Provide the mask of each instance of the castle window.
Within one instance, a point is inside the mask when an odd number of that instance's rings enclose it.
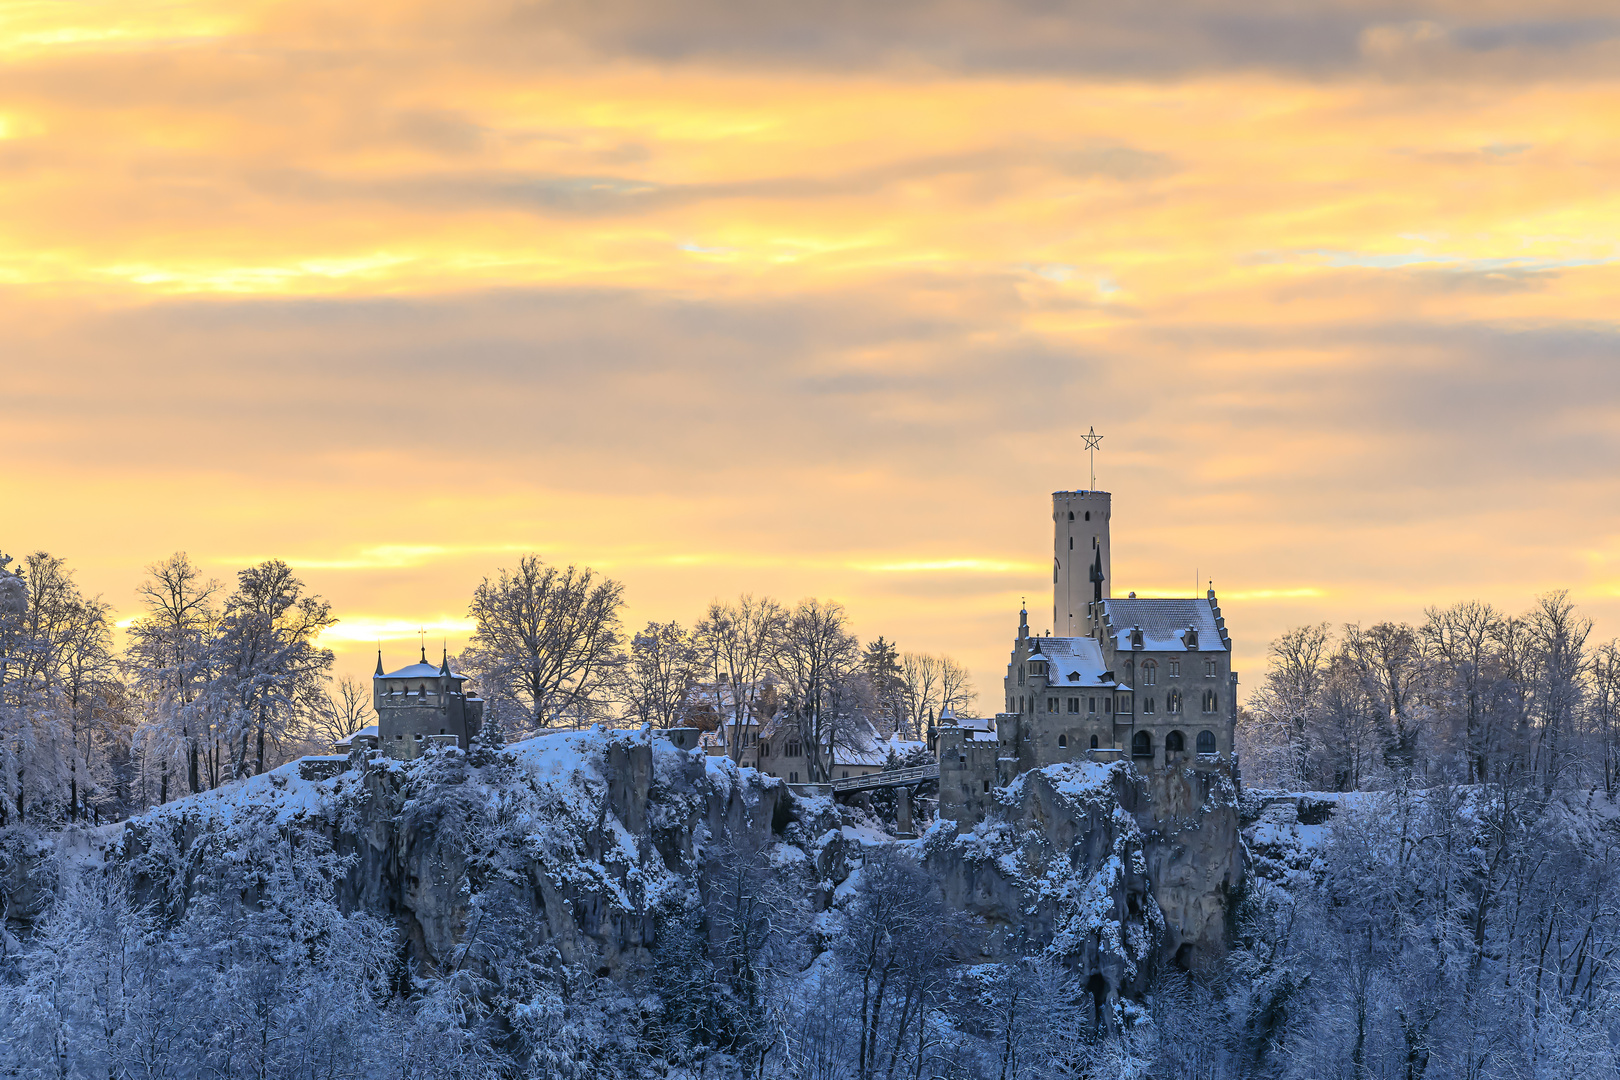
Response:
[[[1018,685],[1025,685],[1026,675],[1026,665],[1020,664],[1018,671]]]
[[[1067,748],[1066,734],[1060,734],[1058,738],[1058,746],[1061,748]]]
[[[1154,699],[1151,697],[1145,697],[1142,702],[1142,713],[1145,715],[1153,715],[1155,711]]]
[[[1080,698],[1076,697],[1071,697],[1067,699],[1067,712],[1077,715],[1080,711]]]
[[[761,741],[758,745],[758,753],[761,758],[770,756],[769,743],[766,741]]]
[[[795,771],[791,771],[789,777],[789,783],[799,783],[799,774]]]
[[[1166,702],[1166,711],[1170,714],[1179,714],[1181,711],[1181,693],[1177,690],[1173,690],[1167,695]]]
[[[1058,712],[1060,699],[1055,697],[1047,697],[1047,711],[1053,713]]]
[[[849,771],[846,769],[841,771],[841,778],[849,778]]]
[[[1099,740],[1096,735],[1092,735],[1090,739],[1090,747],[1096,750],[1099,746]]]
[[[1172,678],[1179,677],[1179,660],[1171,660],[1168,662],[1169,668],[1168,675]]]
[[[1212,659],[1205,661],[1205,676],[1209,678],[1213,678],[1217,676],[1217,661]]]
[[[1199,754],[1213,754],[1217,753],[1216,737],[1213,731],[1205,730],[1197,734],[1196,749]]]
[[[1129,694],[1120,694],[1118,701],[1117,712],[1123,714],[1130,714],[1132,710],[1132,700]]]
[[[1132,757],[1152,758],[1153,754],[1152,739],[1150,732],[1140,731],[1134,735],[1132,742]]]
[[[1218,699],[1215,690],[1206,690],[1203,696],[1202,705],[1202,711],[1207,714],[1218,712]]]
[[[1071,510],[1068,514],[1068,520],[1072,521],[1075,519],[1074,514]]]
[[[1104,698],[1104,710],[1105,714],[1110,714],[1112,711],[1112,695]]]
[[[1096,697],[1088,697],[1088,713],[1095,714],[1096,710]]]
[[[440,734],[442,735],[446,734],[446,730],[445,728],[441,728]]]
[[[1167,753],[1182,753],[1185,749],[1185,741],[1183,733],[1179,731],[1172,731],[1167,736],[1165,742],[1165,749]]]
[[[991,789],[991,782],[988,780],[983,780],[983,789],[984,793],[989,793]]]
[[[1072,536],[1069,539],[1069,549],[1073,551],[1074,541]]]
[[[801,749],[800,744],[796,741],[790,741],[787,745],[787,756],[792,757],[800,756]]]
[[[1143,686],[1152,686],[1156,685],[1157,677],[1157,665],[1155,661],[1149,660],[1144,660],[1141,667],[1141,671],[1142,677],[1141,681]]]
[[[1091,515],[1090,511],[1086,511],[1084,520],[1088,521],[1091,520]]]

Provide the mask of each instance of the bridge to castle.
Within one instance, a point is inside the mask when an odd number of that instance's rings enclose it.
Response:
[[[829,781],[827,785],[835,795],[845,793],[895,787],[909,787],[928,780],[937,780],[940,775],[939,765],[935,763],[898,770],[881,772]]]

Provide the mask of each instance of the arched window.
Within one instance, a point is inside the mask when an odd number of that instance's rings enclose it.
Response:
[[[1183,733],[1179,731],[1172,731],[1167,736],[1165,742],[1165,747],[1166,753],[1181,753],[1185,751],[1185,741]]]
[[[1075,539],[1071,536],[1069,539],[1069,549],[1073,550],[1074,545],[1073,540]]]
[[[1218,712],[1218,699],[1215,690],[1206,690],[1203,695],[1202,706],[1202,711],[1207,714]]]
[[[1154,698],[1150,697],[1145,697],[1142,702],[1142,713],[1145,715],[1153,715],[1155,712]]]
[[[801,745],[796,741],[791,741],[787,743],[786,752],[786,756],[793,757],[800,756]]]
[[[1179,690],[1171,690],[1167,696],[1166,701],[1166,711],[1170,714],[1179,714],[1181,710],[1181,694]]]
[[[1152,739],[1150,733],[1146,731],[1138,731],[1132,739],[1132,757],[1152,758],[1153,754]]]
[[[761,758],[768,757],[770,756],[769,741],[760,741],[758,749],[758,753]]]
[[[1213,754],[1217,753],[1216,737],[1213,731],[1205,730],[1198,734],[1196,742],[1197,754]]]
[[[1066,734],[1060,734],[1058,738],[1058,746],[1061,748],[1067,748]]]
[[[1071,521],[1075,520],[1074,514],[1071,510],[1068,514],[1068,520]]]
[[[1091,515],[1090,511],[1086,511],[1085,514],[1084,520],[1088,521],[1091,520]]]
[[[1143,686],[1155,686],[1157,679],[1157,663],[1152,660],[1144,660],[1141,666],[1142,679],[1141,680]]]
[[[1090,739],[1090,748],[1095,749],[1099,747],[1099,741],[1098,736],[1092,735]]]

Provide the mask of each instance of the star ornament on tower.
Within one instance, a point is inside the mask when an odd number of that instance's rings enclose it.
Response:
[[[1096,490],[1095,469],[1095,453],[1104,437],[1095,433],[1093,425],[1087,434],[1082,436],[1084,447],[1090,452],[1091,474],[1091,490]]]

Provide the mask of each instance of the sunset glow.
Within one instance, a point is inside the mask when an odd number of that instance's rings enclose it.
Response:
[[[1020,8],[990,17],[946,4],[908,3],[848,26],[791,7],[599,4],[10,3],[0,14],[0,336],[5,552],[51,550],[127,617],[143,566],[182,548],[221,579],[254,559],[284,557],[344,620],[325,636],[347,673],[370,669],[375,641],[403,653],[422,629],[459,647],[471,588],[523,552],[594,567],[627,583],[628,623],[697,617],[710,599],[744,592],[843,600],[859,633],[961,658],[993,705],[1020,601],[1049,609],[1050,492],[1089,481],[1078,433],[1098,429],[1097,486],[1112,491],[1114,575],[1146,597],[1215,581],[1249,688],[1271,636],[1299,622],[1419,618],[1424,607],[1477,597],[1515,611],[1549,588],[1569,588],[1605,639],[1620,634],[1620,360],[1613,299],[1620,287],[1619,33],[1597,5],[1548,5],[1533,26],[1498,4],[1413,4],[1402,19],[1351,1],[1275,26],[1264,4],[1188,2],[1164,8],[1162,28],[1092,11],[1080,30]]]

